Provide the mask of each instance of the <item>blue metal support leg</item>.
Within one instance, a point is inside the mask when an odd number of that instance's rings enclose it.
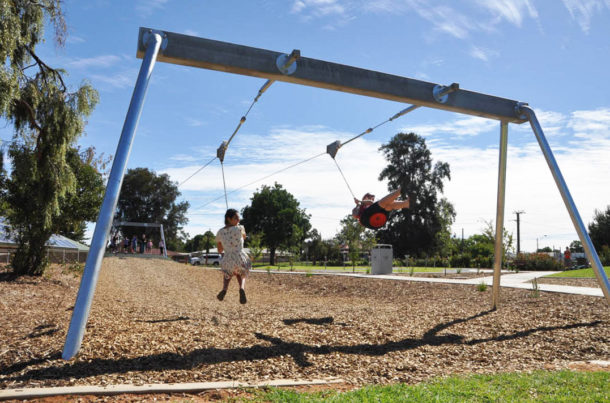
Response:
[[[162,34],[152,31],[147,36],[146,51],[136,83],[113,163],[105,194],[93,235],[90,248],[67,335],[62,356],[63,359],[68,360],[74,357],[79,351],[84,334],[99,274],[101,264],[105,251],[108,235],[111,228],[126,166],[142,109],[147,89],[156,59],[163,40]]]
[[[596,276],[607,302],[610,304],[610,284],[600,260],[573,200],[546,138],[534,112],[529,106],[523,105],[519,105],[518,110],[518,114],[524,114],[529,121],[532,128],[559,190],[584,249],[586,255],[594,270]]]

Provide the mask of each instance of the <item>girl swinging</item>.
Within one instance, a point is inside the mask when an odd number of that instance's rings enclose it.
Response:
[[[399,189],[385,196],[377,202],[375,202],[375,196],[367,192],[363,197],[361,202],[355,198],[354,199],[356,206],[352,211],[352,216],[360,221],[360,223],[367,228],[376,230],[384,226],[387,221],[389,212],[405,208],[409,208],[410,204],[409,198],[400,201],[396,200],[400,195],[401,189]]]

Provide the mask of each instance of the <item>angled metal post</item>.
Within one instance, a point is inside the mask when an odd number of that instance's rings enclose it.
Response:
[[[115,155],[105,194],[92,239],[91,245],[74,308],[63,351],[62,358],[68,360],[74,357],[80,349],[98,277],[101,264],[105,251],[108,235],[111,228],[126,166],[142,109],[148,85],[157,56],[163,40],[161,33],[151,31],[146,39],[146,53],[141,66]]]
[[[528,105],[519,105],[517,112],[524,115],[530,122],[532,128],[559,190],[581,242],[582,242],[586,255],[593,268],[599,284],[608,303],[610,304],[610,284],[600,260],[573,200],[550,147],[545,137],[541,127],[533,110]]]
[[[163,256],[167,258],[167,247],[164,235],[164,231],[163,224],[160,224],[160,228],[161,238],[164,246],[163,251]]]
[[[499,304],[500,290],[500,283],[502,263],[503,253],[503,229],[505,206],[506,173],[507,157],[508,127],[508,122],[501,121],[501,129],[499,153],[498,183],[497,198],[496,226],[495,233],[494,264],[494,268],[492,294],[492,309],[497,309]]]

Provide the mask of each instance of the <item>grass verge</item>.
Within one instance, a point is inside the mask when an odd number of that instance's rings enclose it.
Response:
[[[595,278],[595,274],[592,268],[587,269],[569,270],[554,274],[546,277],[574,278]],[[610,277],[610,267],[604,267],[606,275]]]
[[[532,373],[514,373],[491,375],[474,375],[466,377],[451,377],[411,386],[403,384],[384,386],[371,386],[353,391],[342,393],[331,391],[312,393],[298,393],[293,391],[273,388],[256,393],[254,401],[268,402],[532,402],[536,401],[569,402],[610,402],[610,372],[577,372],[565,370],[556,372],[536,371]]]
[[[319,266],[295,264],[293,267],[293,271],[301,271],[322,272],[326,271],[333,272],[343,272],[350,273],[354,271],[351,265],[341,266]],[[282,262],[279,266],[277,265],[272,266],[255,264],[252,268],[256,270],[285,271],[290,271],[290,265]],[[413,272],[439,273],[443,273],[443,268],[415,267]],[[403,267],[393,267],[393,273],[408,273],[411,268]],[[370,266],[356,266],[355,272],[360,273],[366,273],[368,269],[370,272]]]

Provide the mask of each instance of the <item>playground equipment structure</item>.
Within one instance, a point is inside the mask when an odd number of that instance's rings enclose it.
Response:
[[[141,27],[139,31],[137,56],[143,59],[117,148],[105,195],[96,225],[61,358],[70,359],[79,351],[91,305],[126,166],[154,65],[158,61],[251,76],[267,79],[254,102],[275,80],[414,104],[388,119],[394,119],[420,107],[427,107],[494,119],[500,121],[500,136],[495,241],[494,278],[492,293],[492,310],[499,306],[500,273],[502,265],[502,237],[503,233],[508,135],[508,124],[529,122],[535,135],[596,276],[607,302],[610,303],[610,284],[589,236],[533,109],[525,103],[461,89],[455,84],[447,86],[314,59],[301,57],[298,49],[289,54]],[[335,142],[328,146],[327,151],[333,158],[342,144]],[[230,140],[219,147],[218,158],[222,161]],[[242,118],[231,139],[246,119]]]

